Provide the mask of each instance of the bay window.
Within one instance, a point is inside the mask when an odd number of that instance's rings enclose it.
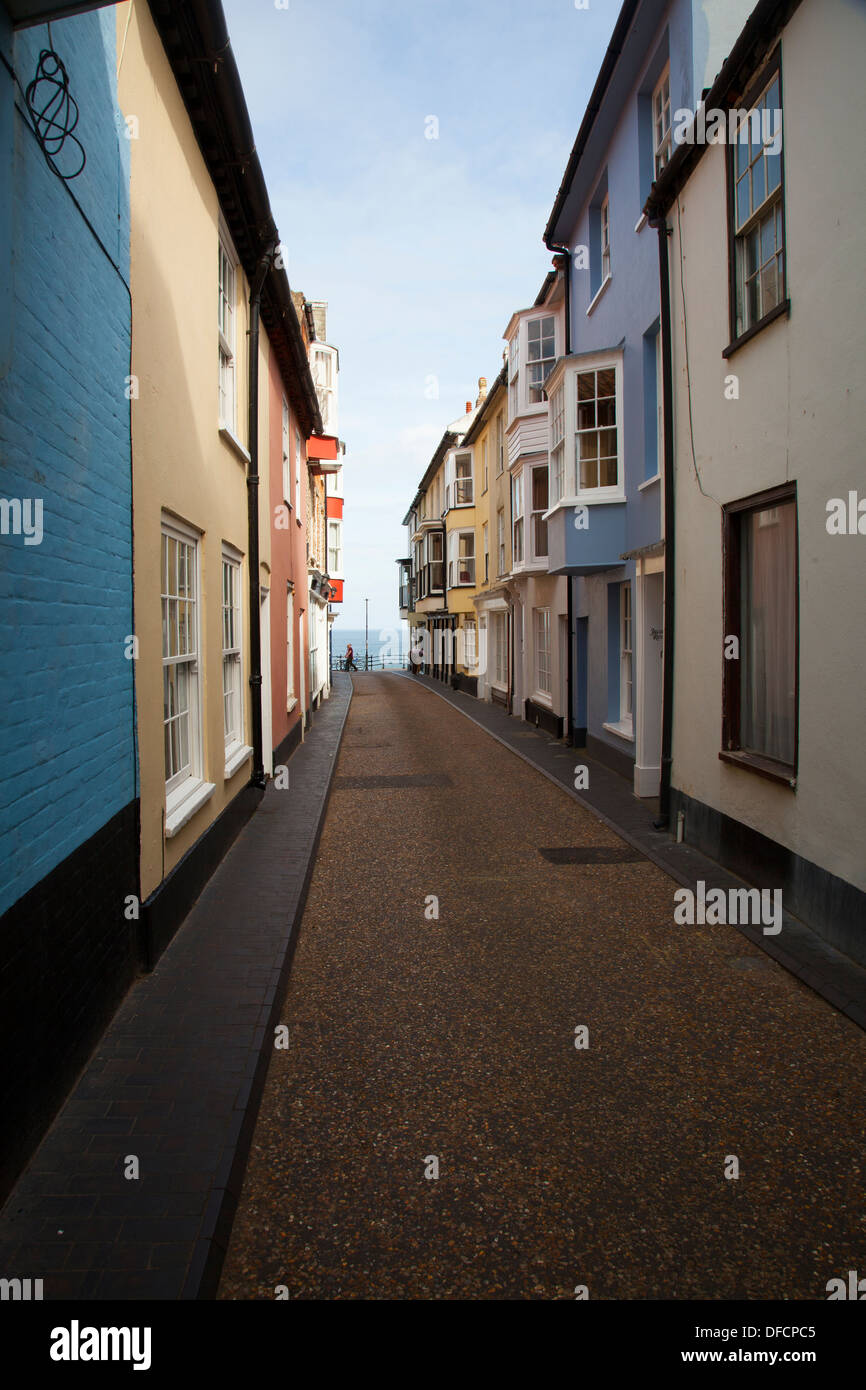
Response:
[[[537,404],[544,400],[543,392],[545,383],[555,361],[555,319],[552,315],[536,319],[529,320],[527,324],[528,349],[527,354],[528,366],[529,404]]]
[[[524,527],[523,504],[523,476],[521,471],[512,477],[512,564],[516,566],[523,563],[524,557]]]
[[[565,387],[560,383],[552,393],[550,407],[551,429],[550,435],[551,443],[550,496],[551,505],[557,502],[566,494],[565,473]]]
[[[454,531],[449,533],[448,542],[449,549],[448,588],[475,585],[475,530],[468,531]]]
[[[509,421],[513,420],[520,414],[519,389],[519,327],[518,327],[508,345],[509,410]]]
[[[549,503],[548,465],[533,465],[530,471],[531,475],[531,559],[535,560],[546,559],[548,554],[547,525],[545,518]]]
[[[617,367],[612,365],[576,371],[577,414],[576,419],[576,481],[578,494],[604,489],[617,489],[619,482],[619,443],[617,389]]]

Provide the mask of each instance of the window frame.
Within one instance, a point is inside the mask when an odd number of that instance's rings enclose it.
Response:
[[[527,383],[526,396],[526,408],[531,409],[541,406],[546,409],[545,384],[557,360],[556,342],[557,336],[557,315],[550,313],[542,313],[526,319],[526,379]],[[544,344],[544,323],[552,323],[553,341],[551,355],[531,359],[530,354],[530,329],[536,324],[541,325],[539,332],[539,347],[543,352]],[[540,386],[532,385],[532,367],[542,366],[546,363],[550,363]],[[538,392],[537,400],[533,396],[533,392]]]
[[[296,423],[295,428],[295,485],[294,489],[295,501],[295,511],[298,524],[301,524],[301,469],[302,439],[300,430]]]
[[[292,508],[291,447],[291,420],[290,409],[287,399],[283,394],[282,401],[282,473],[283,499],[286,506]]]
[[[604,286],[611,277],[611,250],[610,227],[610,195],[608,190],[604,196],[599,208],[599,239],[601,267],[601,283],[598,291]]]
[[[668,60],[652,92],[650,105],[653,157],[653,181],[657,180],[673,155],[673,139],[672,108],[670,86],[670,64]],[[656,107],[656,100],[666,84],[667,88],[667,98],[666,105],[668,116],[668,123],[660,140],[657,138],[658,122]],[[667,149],[666,157],[659,164],[659,153],[666,145]],[[666,104],[662,101],[662,116]]]
[[[498,566],[497,577],[502,578],[506,573],[506,536],[505,513],[504,507],[497,508],[497,536]]]
[[[589,500],[606,501],[625,501],[624,446],[624,410],[623,389],[624,369],[621,355],[594,354],[585,360],[579,361],[568,373],[573,377],[572,398],[573,420],[571,456],[573,491],[571,495],[576,502],[583,503]],[[596,372],[614,369],[615,377],[614,399],[615,403],[615,427],[617,435],[617,479],[615,484],[583,488],[580,476],[580,454],[578,444],[579,435],[590,431],[579,429],[579,411],[578,380],[580,376],[589,372]],[[611,426],[596,426],[592,429],[598,431]],[[568,481],[568,454],[566,460],[566,481]]]
[[[523,469],[521,468],[511,476],[511,516],[512,538],[512,569],[525,564],[525,508],[523,490]]]
[[[238,383],[237,350],[238,267],[239,260],[228,232],[220,220],[218,231],[218,345],[219,370],[218,389],[218,428],[227,429],[234,436],[237,432]],[[231,386],[229,415],[224,414],[224,400],[229,399],[229,393],[224,390],[225,373],[230,373]],[[231,276],[231,288],[225,288],[223,282],[224,265],[229,269]],[[231,322],[225,321],[224,306],[228,307]]]
[[[504,432],[504,425],[503,412],[501,409],[496,418],[496,433],[497,465],[496,476],[501,476],[504,471],[505,461]]]
[[[738,141],[726,142],[727,230],[729,286],[729,322],[730,342],[721,355],[727,359],[770,324],[790,314],[790,300],[788,292],[788,252],[786,219],[785,110],[781,52],[781,45],[777,44],[775,50],[745,92],[739,109],[749,112],[747,119],[751,123],[751,114],[773,82],[778,81],[782,139],[779,154],[779,185],[756,209],[750,209],[750,216],[738,231],[736,190]],[[740,275],[740,256],[738,246],[749,232],[759,228],[768,211],[779,207],[781,214],[781,247],[781,284],[778,302],[757,320],[739,331]]]
[[[291,581],[287,581],[286,653],[287,657],[287,674],[286,687],[287,713],[292,711],[298,703],[295,687],[294,655],[295,649],[295,622],[294,599],[294,586]]]
[[[619,721],[621,726],[630,726],[633,730],[634,718],[634,678],[635,674],[634,651],[634,594],[631,580],[623,580],[620,587],[619,664],[619,688],[620,700]]]
[[[448,588],[475,588],[475,532],[474,528],[456,528],[448,533]],[[461,543],[471,537],[471,554],[461,555]],[[461,562],[466,562],[467,579],[461,579]]]
[[[550,508],[550,469],[548,463],[528,464],[529,479],[528,498],[529,544],[529,563],[546,563],[549,557],[549,545],[546,519]],[[543,472],[547,479],[547,502],[542,508],[536,508],[534,504],[534,494],[535,476],[537,472]],[[540,526],[544,526],[545,548],[543,552],[536,548],[536,537]]]
[[[489,523],[485,522],[482,526],[482,552],[484,563],[484,577],[483,582],[488,584],[489,580]]]
[[[221,584],[220,597],[221,631],[222,691],[225,762],[227,771],[234,755],[244,747],[243,649],[242,556],[232,547],[223,542],[221,561]],[[236,688],[237,711],[236,726],[228,733],[225,728],[226,694],[226,665],[228,659],[236,672]],[[225,584],[227,572],[233,576],[232,583],[234,589],[232,610],[235,614],[232,635],[234,642],[226,647],[226,591]]]
[[[553,692],[552,627],[550,605],[533,609],[533,670],[535,685],[535,693],[546,702],[552,702]],[[541,638],[543,630],[546,630],[547,641],[546,648],[546,665],[542,669],[542,651]],[[543,674],[546,674],[549,685],[543,684]]]
[[[163,512],[160,529],[160,589],[162,618],[163,744],[163,758],[165,813],[165,835],[171,838],[213,792],[216,785],[205,782],[203,736],[204,724],[201,637],[201,555],[202,533]],[[180,594],[165,593],[165,567],[162,556],[163,537],[189,547],[193,560],[194,571],[188,593],[193,607],[191,628],[192,652],[166,656],[165,645],[169,630],[168,611],[163,605],[171,600],[180,601]],[[165,763],[165,672],[167,664],[176,665],[184,664],[189,667],[188,730],[189,760],[187,766],[169,775]]]
[[[343,572],[342,567],[342,523],[339,518],[329,517],[327,521],[327,572],[329,576],[341,577]],[[332,532],[336,534],[337,540],[334,546],[331,540]],[[332,550],[336,553],[336,564],[332,564]]]
[[[762,776],[795,789],[798,775],[799,757],[800,671],[800,595],[799,508],[796,482],[785,484],[726,504],[722,509],[723,637],[736,636],[739,645],[738,660],[723,658],[722,721],[720,760],[748,769]],[[741,664],[743,642],[741,620],[741,565],[742,553],[739,524],[745,514],[769,509],[782,503],[794,505],[794,666],[796,683],[794,705],[794,760],[791,765],[741,746]]]
[[[490,681],[490,685],[501,691],[508,691],[508,653],[507,614],[503,611],[496,611],[491,614],[491,624],[493,632],[493,659]]]
[[[513,335],[508,344],[508,396],[509,422],[515,420],[520,414],[521,403],[519,394],[520,384],[520,339],[521,325],[519,321]]]

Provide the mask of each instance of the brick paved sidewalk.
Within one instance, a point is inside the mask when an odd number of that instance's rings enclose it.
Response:
[[[269,1060],[275,1013],[282,996],[352,692],[350,676],[336,674],[332,696],[317,713],[308,736],[289,761],[290,787],[280,792],[270,783],[262,802],[226,856],[152,974],[135,983],[66,1104],[0,1213],[0,1276],[44,1278],[44,1299],[167,1299],[211,1297],[215,1292]],[[137,1181],[123,1176],[127,1155],[136,1155],[141,1169]]]
[[[454,690],[429,677],[406,673],[398,673],[438,695],[565,790],[683,886],[693,889],[699,878],[710,888],[730,889],[743,887],[742,880],[696,849],[652,828],[659,803],[635,798],[629,783],[602,763],[510,715],[500,707]],[[735,928],[861,1027],[866,1029],[866,970],[817,935],[799,919],[783,911],[783,929],[778,937],[764,936],[760,928],[742,924]],[[575,792],[573,769],[578,762],[590,769],[588,790]]]

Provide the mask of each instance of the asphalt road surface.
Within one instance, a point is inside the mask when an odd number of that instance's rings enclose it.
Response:
[[[730,927],[675,925],[674,882],[554,785],[434,695],[400,675],[354,675],[354,694],[282,1015],[289,1047],[274,1051],[219,1296],[230,1299],[290,1299],[572,1298],[581,1286],[591,1299],[826,1299],[826,1281],[866,1267],[864,1033]],[[551,863],[540,850],[595,847],[622,852],[612,863]]]

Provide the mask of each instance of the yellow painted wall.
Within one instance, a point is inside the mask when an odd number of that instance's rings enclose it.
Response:
[[[136,629],[139,640],[137,683],[141,780],[141,875],[143,896],[149,895],[249,779],[249,760],[226,782],[222,692],[221,555],[224,540],[248,556],[246,462],[218,433],[218,201],[146,3],[137,0],[117,6],[118,48],[124,47],[117,85],[122,113],[138,117],[139,138],[131,142],[131,273],[134,310],[132,371],[140,383],[132,414]],[[160,580],[161,519],[163,508],[200,531],[200,615],[203,777],[217,787],[210,799],[172,839],[163,837],[165,798]],[[270,538],[268,501],[267,341],[263,334],[260,357],[260,437],[262,578],[267,584]],[[239,266],[236,279],[237,435],[246,444],[248,285]],[[248,572],[242,565],[243,699],[246,743],[250,743]]]

